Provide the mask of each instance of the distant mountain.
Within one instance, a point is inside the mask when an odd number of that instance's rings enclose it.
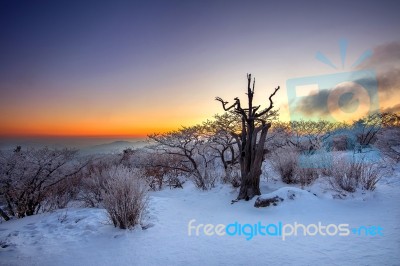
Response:
[[[47,147],[54,149],[70,148],[79,149],[82,155],[89,155],[98,153],[101,154],[120,153],[127,148],[141,148],[149,144],[145,139],[130,139],[126,140],[110,139],[88,138],[29,138],[1,139],[0,137],[0,150],[14,150],[17,146],[21,146],[23,149],[32,148],[41,149],[39,148]]]
[[[102,144],[81,148],[81,153],[84,154],[102,154],[119,153],[128,148],[139,148],[143,147],[148,144],[147,143],[146,141],[114,141],[114,142]]]

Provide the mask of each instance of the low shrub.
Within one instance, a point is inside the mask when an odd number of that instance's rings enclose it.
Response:
[[[108,175],[103,193],[103,205],[107,212],[114,226],[123,229],[131,228],[140,223],[143,214],[147,206],[147,200],[148,184],[144,180],[143,175],[139,169],[130,169],[123,166],[119,166],[117,167],[113,167],[107,171]]]
[[[273,166],[274,170],[278,172],[280,175],[284,183],[291,184],[298,183],[298,180],[296,180],[297,165],[297,161],[299,156],[298,152],[294,150],[282,148],[280,149],[279,149],[271,155],[270,159],[271,161],[271,165]]]
[[[374,190],[381,176],[376,165],[370,163],[366,163],[363,159],[358,160],[354,157],[350,159],[344,158],[335,160],[333,164],[334,170],[331,177],[329,177],[329,182],[332,188],[336,190],[351,192],[355,192],[359,188],[366,190]]]

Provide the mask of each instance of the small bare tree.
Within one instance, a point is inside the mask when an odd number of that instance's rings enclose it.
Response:
[[[277,121],[271,126],[265,143],[265,153],[269,154],[271,151],[288,146],[290,146],[290,142],[292,134],[290,127],[290,123],[287,122]]]
[[[181,171],[176,168],[180,167],[182,159],[181,156],[163,153],[161,155],[159,152],[151,150],[146,150],[138,154],[138,159],[136,165],[138,168],[142,169],[144,175],[148,181],[151,190],[161,190],[164,184],[165,184],[171,188],[182,188],[183,180],[181,180]]]
[[[55,188],[81,171],[89,161],[81,161],[77,160],[77,150],[65,149],[60,150],[56,149],[54,150],[46,148],[22,150],[21,148],[17,148],[12,154],[3,153],[0,157],[0,194],[1,200],[6,202],[6,211],[1,212],[11,216],[16,216],[19,218],[36,214],[40,211],[44,210],[44,204],[55,195],[51,194],[59,191]]]
[[[356,121],[353,124],[353,128],[351,129],[355,132],[357,139],[357,141],[360,146],[359,148],[359,152],[361,152],[362,148],[364,148],[372,144],[376,141],[377,134],[379,133],[382,128],[383,117],[382,114],[378,113],[374,113]]]
[[[300,152],[304,153],[311,154],[322,147],[323,142],[330,137],[331,133],[337,125],[331,122],[323,120],[316,121],[306,120],[308,121],[302,120],[298,121],[294,121],[290,122],[291,131],[292,135],[289,140],[289,144],[297,148]]]
[[[231,105],[217,96],[216,100],[221,102],[222,106],[225,111],[230,111],[241,116],[241,129],[240,138],[237,136],[240,153],[241,178],[242,180],[239,194],[237,199],[239,200],[243,199],[248,200],[257,195],[261,194],[259,185],[264,152],[264,146],[269,128],[271,127],[271,123],[270,118],[276,115],[277,111],[273,110],[274,104],[272,99],[278,91],[280,87],[275,88],[274,92],[269,97],[269,106],[259,112],[261,105],[255,106],[253,105],[253,101],[255,85],[255,78],[252,83],[251,74],[247,74],[247,89],[248,107],[244,109],[241,105],[240,99],[236,97],[235,102]]]
[[[225,182],[230,182],[235,173],[233,173],[234,169],[239,163],[239,151],[237,148],[237,143],[238,141],[236,132],[238,131],[238,126],[240,129],[240,119],[237,115],[233,116],[228,113],[221,115],[214,115],[215,120],[211,121],[209,120],[203,123],[207,136],[208,142],[210,149],[214,151],[217,155],[221,162],[224,168],[225,172]]]
[[[396,163],[400,162],[400,126],[396,127],[388,127],[383,129],[378,135],[378,139],[376,143],[376,145],[380,150],[381,152],[390,158]]]
[[[178,165],[176,163],[172,164],[168,163],[164,165],[157,165],[177,170],[190,176],[198,188],[205,190],[212,188],[215,184],[216,178],[210,170],[213,166],[213,161],[215,160],[215,156],[211,153],[207,144],[207,139],[204,134],[202,126],[197,125],[192,127],[184,127],[179,130],[161,134],[153,134],[149,135],[150,139],[156,142],[156,145],[152,148],[159,153],[161,157],[164,154],[177,156],[181,159]]]

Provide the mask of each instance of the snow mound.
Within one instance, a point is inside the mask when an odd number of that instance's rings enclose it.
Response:
[[[301,199],[312,200],[316,198],[316,195],[304,190],[294,187],[283,187],[271,193],[269,193],[260,195],[256,200],[254,206],[258,208],[259,207],[267,207],[271,205],[276,206],[281,202],[282,202],[286,200],[294,200]]]

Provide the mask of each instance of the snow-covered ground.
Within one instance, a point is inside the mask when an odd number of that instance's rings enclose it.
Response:
[[[242,201],[231,204],[231,200],[237,196],[237,191],[227,185],[205,192],[195,189],[189,182],[185,183],[184,189],[165,190],[150,193],[149,212],[144,224],[146,229],[120,230],[115,228],[107,222],[107,216],[104,209],[72,208],[11,221],[0,224],[0,265],[7,265],[174,265],[366,265],[400,265],[400,172],[396,170],[396,174],[382,179],[374,192],[364,193],[357,193],[344,199],[333,199],[333,192],[328,190],[322,182],[305,189],[282,187],[284,185],[270,177],[262,180],[262,192],[280,196],[286,199],[277,206],[262,208],[253,207],[256,198],[248,202]],[[278,236],[254,236],[250,241],[244,236],[207,236],[203,233],[198,236],[192,230],[192,236],[188,236],[188,222],[194,219],[193,225],[204,224],[230,224],[235,222],[255,224],[259,222],[264,224],[281,222],[285,224],[297,222],[304,224],[318,223],[327,224],[348,224],[352,227],[367,226],[379,226],[383,228],[383,236],[360,236],[352,234],[348,236],[306,236],[288,237],[284,240]],[[292,201],[288,196],[287,191],[296,194]]]

